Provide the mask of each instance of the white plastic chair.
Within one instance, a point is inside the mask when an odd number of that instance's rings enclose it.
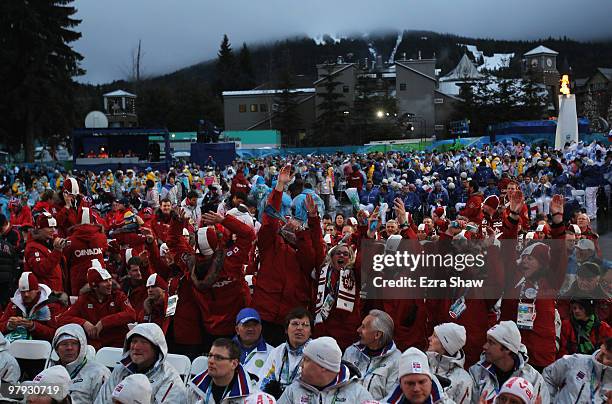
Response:
[[[190,359],[187,356],[178,354],[167,354],[167,362],[175,368],[183,379],[186,380],[190,373],[191,363]]]
[[[580,205],[580,206],[584,207],[586,204],[586,194],[585,190],[572,190],[571,192],[574,199],[578,201]]]
[[[114,369],[122,358],[123,354],[123,349],[115,347],[103,347],[98,351],[96,353],[95,358],[96,362],[100,363],[110,369]]]
[[[17,359],[34,360],[43,360],[48,361],[52,351],[51,345],[48,341],[42,340],[17,340],[10,343],[9,349],[10,354]]]
[[[193,360],[190,371],[190,379],[208,369],[208,357],[204,356],[199,356]]]
[[[87,347],[86,358],[90,361],[92,361],[96,359],[96,352],[95,348],[91,345],[87,345]],[[60,359],[59,358],[55,350],[56,349],[52,349],[51,356],[51,361],[56,362]],[[46,365],[48,366],[51,364],[49,363]]]

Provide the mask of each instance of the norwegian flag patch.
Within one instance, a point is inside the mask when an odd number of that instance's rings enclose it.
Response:
[[[415,373],[422,373],[422,367],[420,363],[418,362],[412,362],[412,372]]]
[[[580,371],[579,371],[576,376],[577,379],[580,380],[584,379],[585,375],[586,376],[584,372]]]

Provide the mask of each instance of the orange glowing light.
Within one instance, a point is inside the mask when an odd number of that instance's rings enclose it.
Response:
[[[569,76],[567,75],[563,75],[561,80],[561,84],[560,93],[564,94],[565,95],[570,95],[569,80]]]

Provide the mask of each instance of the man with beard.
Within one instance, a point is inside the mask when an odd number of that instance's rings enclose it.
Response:
[[[290,218],[284,226],[281,225],[280,213],[283,193],[287,184],[291,181],[290,165],[280,170],[277,183],[268,200],[268,204],[263,215],[263,223],[258,233],[257,244],[259,252],[260,267],[256,279],[252,302],[252,306],[261,314],[264,339],[273,345],[282,343],[284,317],[295,307],[309,307],[311,302],[310,289],[311,280],[310,275],[313,269],[322,263],[315,257],[323,257],[323,239],[316,206],[311,197],[307,196],[306,205],[308,212],[308,230],[302,229],[300,223]]]
[[[0,319],[0,331],[10,341],[22,339],[39,339],[51,341],[57,325],[55,319],[64,309],[58,298],[54,296],[47,285],[40,284],[36,276],[31,272],[24,272],[20,276],[17,290]]]
[[[83,327],[88,337],[90,344],[99,349],[103,346],[109,346],[120,347],[128,330],[127,324],[136,320],[136,314],[124,293],[119,290],[113,290],[111,275],[101,265],[97,260],[92,260],[92,264],[87,273],[87,278],[91,291],[80,295],[77,301],[65,312],[58,318],[58,322],[62,324],[76,323]]]

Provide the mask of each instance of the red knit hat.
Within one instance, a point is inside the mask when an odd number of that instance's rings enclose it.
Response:
[[[495,210],[497,210],[499,206],[500,202],[499,197],[495,195],[490,195],[484,200],[483,205],[484,206],[485,205],[490,207]]]
[[[544,266],[548,266],[550,261],[550,247],[547,245],[540,242],[536,242],[531,244],[522,251],[521,256],[521,260],[523,256],[529,255],[534,258]]]
[[[46,212],[42,212],[37,218],[36,221],[36,225],[37,229],[57,227],[57,222],[56,220],[50,213]]]
[[[445,214],[445,208],[440,206],[440,207],[435,208],[433,213],[437,215],[438,217],[443,218]]]
[[[31,272],[23,272],[20,277],[18,283],[18,290],[22,292],[34,290],[39,290],[39,285],[36,275]]]
[[[63,188],[63,192],[73,195],[78,195],[80,190],[79,189],[78,181],[74,178],[69,177],[64,180]]]
[[[168,283],[160,276],[156,273],[154,273],[149,276],[146,282],[146,287],[158,287],[166,291],[168,287]]]
[[[102,267],[98,259],[92,259],[92,264],[87,273],[87,280],[90,286],[94,286],[98,283],[112,278],[108,271]]]

